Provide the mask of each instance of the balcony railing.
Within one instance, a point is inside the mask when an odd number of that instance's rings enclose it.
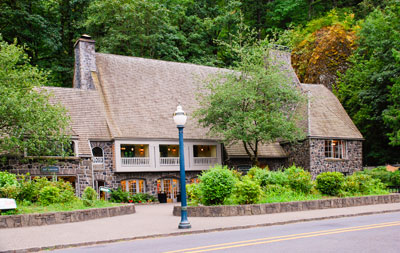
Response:
[[[194,165],[213,165],[217,163],[217,158],[215,157],[194,157]]]
[[[149,157],[130,157],[128,158],[121,158],[121,162],[122,166],[127,167],[135,167],[150,166],[150,161]]]
[[[181,158],[177,157],[160,157],[160,165],[163,166],[175,166],[180,164],[179,159]]]
[[[104,162],[104,157],[93,157],[93,164],[103,164]]]

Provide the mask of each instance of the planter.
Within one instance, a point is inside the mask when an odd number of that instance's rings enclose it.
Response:
[[[291,212],[303,211],[333,208],[342,208],[356,206],[393,203],[400,203],[400,194],[387,194],[389,195],[366,196],[361,197],[339,198],[314,200],[308,201],[286,202],[262,204],[243,205],[231,206],[197,206],[195,207],[191,206],[187,207],[187,212],[189,217],[219,217],[234,216],[255,215],[276,213]],[[174,206],[173,213],[174,216],[180,216],[181,210],[181,206]]]
[[[158,199],[160,203],[166,203],[167,201],[167,194],[165,193],[158,193]]]

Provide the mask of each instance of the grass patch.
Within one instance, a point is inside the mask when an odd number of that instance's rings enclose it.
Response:
[[[37,213],[60,212],[67,211],[80,210],[96,208],[101,208],[119,206],[123,204],[113,203],[102,200],[98,200],[94,201],[94,205],[89,207],[85,205],[80,199],[78,199],[67,203],[59,203],[53,204],[46,206],[41,205],[38,203],[32,203],[25,201],[17,203],[17,208],[15,211],[11,211],[3,212],[2,215],[24,214]]]

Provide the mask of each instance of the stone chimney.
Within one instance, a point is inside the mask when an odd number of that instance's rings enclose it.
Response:
[[[91,39],[89,35],[84,34],[77,40],[74,46],[75,61],[74,72],[73,88],[77,88],[87,90],[94,90],[95,88],[92,76],[92,72],[96,72],[97,70],[96,66],[95,49],[95,41]]]

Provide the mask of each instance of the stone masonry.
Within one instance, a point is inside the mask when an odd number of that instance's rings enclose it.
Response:
[[[314,178],[319,174],[323,172],[341,172],[345,174],[351,174],[362,169],[362,141],[358,140],[346,140],[346,157],[343,159],[333,159],[325,157],[325,139],[318,139],[310,138],[295,145],[291,145],[287,144],[283,145],[284,150],[289,154],[289,157],[287,166],[294,164],[302,167],[310,172]]]

